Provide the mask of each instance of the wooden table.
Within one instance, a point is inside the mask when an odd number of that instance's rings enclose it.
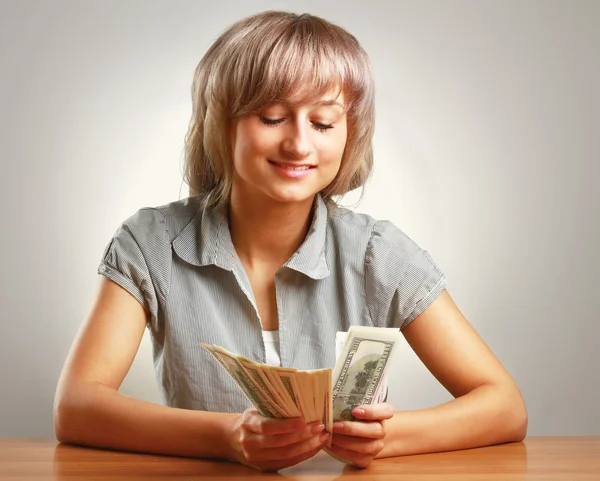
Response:
[[[483,480],[506,481],[526,480],[555,481],[600,480],[600,436],[588,437],[528,437],[524,442],[462,451],[393,458],[377,460],[367,469],[361,470],[340,463],[322,452],[310,460],[277,473],[263,473],[231,463],[117,452],[62,445],[53,440],[19,439],[0,439],[0,480],[67,480],[71,481],[88,480],[109,481],[124,480],[195,480],[200,478],[220,481],[239,480],[255,477],[263,477],[284,480],[335,480],[361,477],[365,480],[378,481],[404,480],[419,481],[462,481]]]

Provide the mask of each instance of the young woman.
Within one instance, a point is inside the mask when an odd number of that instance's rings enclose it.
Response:
[[[456,307],[446,289],[446,278],[430,256],[394,225],[335,206],[334,197],[362,186],[371,171],[374,122],[374,89],[367,55],[352,34],[316,16],[266,11],[235,23],[216,40],[196,68],[192,91],[193,113],[186,141],[186,175],[191,197],[159,207],[141,209],[120,226],[106,249],[99,269],[103,280],[95,305],[74,343],[57,388],[54,426],[59,441],[126,450],[233,460],[263,470],[278,470],[311,457],[323,447],[328,437],[319,423],[307,424],[301,419],[267,419],[254,410],[227,374],[198,344],[204,342],[218,345],[252,359],[302,369],[333,367],[335,333],[356,325],[400,328],[419,358],[456,399],[434,408],[396,412],[389,402],[359,407],[353,413],[360,421],[335,423],[331,452],[364,467],[375,458],[457,449],[521,440],[526,434],[527,416],[522,397],[512,378]],[[134,358],[146,327],[151,331],[156,375],[167,406],[127,397],[117,391]]]

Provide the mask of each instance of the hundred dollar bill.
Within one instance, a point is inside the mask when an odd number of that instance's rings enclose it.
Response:
[[[256,384],[252,378],[236,358],[236,356],[220,346],[214,346],[203,343],[200,345],[213,355],[217,360],[229,373],[245,395],[261,414],[266,417],[281,418],[285,417],[279,408],[271,402],[268,395],[262,391],[261,387]]]
[[[387,374],[382,379],[380,386],[374,397],[373,403],[378,403],[383,402],[387,399],[388,389]],[[340,331],[336,333],[335,344],[335,351],[336,363],[342,353],[344,346],[346,340],[349,333]],[[399,332],[399,328],[371,328],[376,329],[383,331],[394,332]]]
[[[285,411],[286,417],[303,417],[299,404],[300,390],[293,382],[293,374],[299,370],[295,368],[286,368],[259,363],[246,358],[240,355],[235,356],[239,362],[271,398],[274,401]],[[292,383],[286,376],[287,375],[292,375]],[[259,375],[261,379],[256,379]]]
[[[332,417],[333,413],[332,408],[332,369],[326,369],[323,375],[324,376],[325,394],[325,402],[323,423],[325,426],[325,431],[331,434],[330,435],[327,442],[327,446],[331,447],[332,438],[333,434],[333,428],[332,430],[333,421]]]
[[[314,389],[313,380],[309,371],[297,371],[294,376],[299,387],[305,410],[304,413],[304,418],[308,424],[321,419],[320,418],[317,413],[316,402],[316,398],[315,400],[316,393]]]
[[[247,373],[261,389],[262,393],[266,394],[271,402],[283,415],[283,417],[288,418],[293,417],[293,415],[290,411],[281,393],[274,385],[270,377],[266,373],[267,369],[263,370],[263,365],[252,361],[244,357],[238,355],[237,360]]]
[[[265,376],[269,379],[274,390],[274,394],[281,400],[288,413],[288,417],[302,417],[301,413],[295,401],[296,395],[288,390],[275,370],[275,366],[264,367],[264,364],[261,369]]]
[[[372,404],[386,374],[400,339],[400,330],[386,330],[375,328],[352,326],[349,331],[343,350],[337,360],[333,377],[332,401],[333,407],[333,421],[346,420],[356,420],[351,413],[353,409],[362,404]]]
[[[306,419],[308,416],[308,408],[304,400],[300,386],[296,377],[297,369],[293,368],[274,367],[273,371],[281,381],[288,395],[299,411],[302,418]]]

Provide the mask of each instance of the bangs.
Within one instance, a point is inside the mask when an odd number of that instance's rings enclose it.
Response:
[[[356,39],[346,33],[342,35],[336,31],[337,27],[317,19],[300,16],[291,23],[286,22],[281,25],[268,25],[268,29],[256,29],[249,33],[247,41],[237,44],[241,47],[235,63],[237,71],[235,77],[239,82],[235,81],[231,92],[231,117],[242,116],[262,109],[269,104],[277,102],[286,102],[294,105],[314,103],[327,94],[332,94],[334,100],[343,91],[346,111],[351,109],[353,100],[352,92],[363,91],[365,83],[363,79],[370,74],[368,65],[362,57],[360,48]]]

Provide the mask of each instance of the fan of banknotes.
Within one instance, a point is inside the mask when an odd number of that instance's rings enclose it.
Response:
[[[336,363],[334,369],[300,370],[294,368],[273,366],[256,362],[232,353],[221,347],[202,343],[202,347],[209,351],[230,375],[249,400],[263,416],[275,418],[285,418],[302,417],[307,423],[321,421],[325,426],[325,430],[332,434],[332,423],[339,420],[353,420],[352,410],[359,405],[380,402],[387,393],[386,375],[400,339],[399,329],[352,326],[347,333],[341,331],[336,337]]]

